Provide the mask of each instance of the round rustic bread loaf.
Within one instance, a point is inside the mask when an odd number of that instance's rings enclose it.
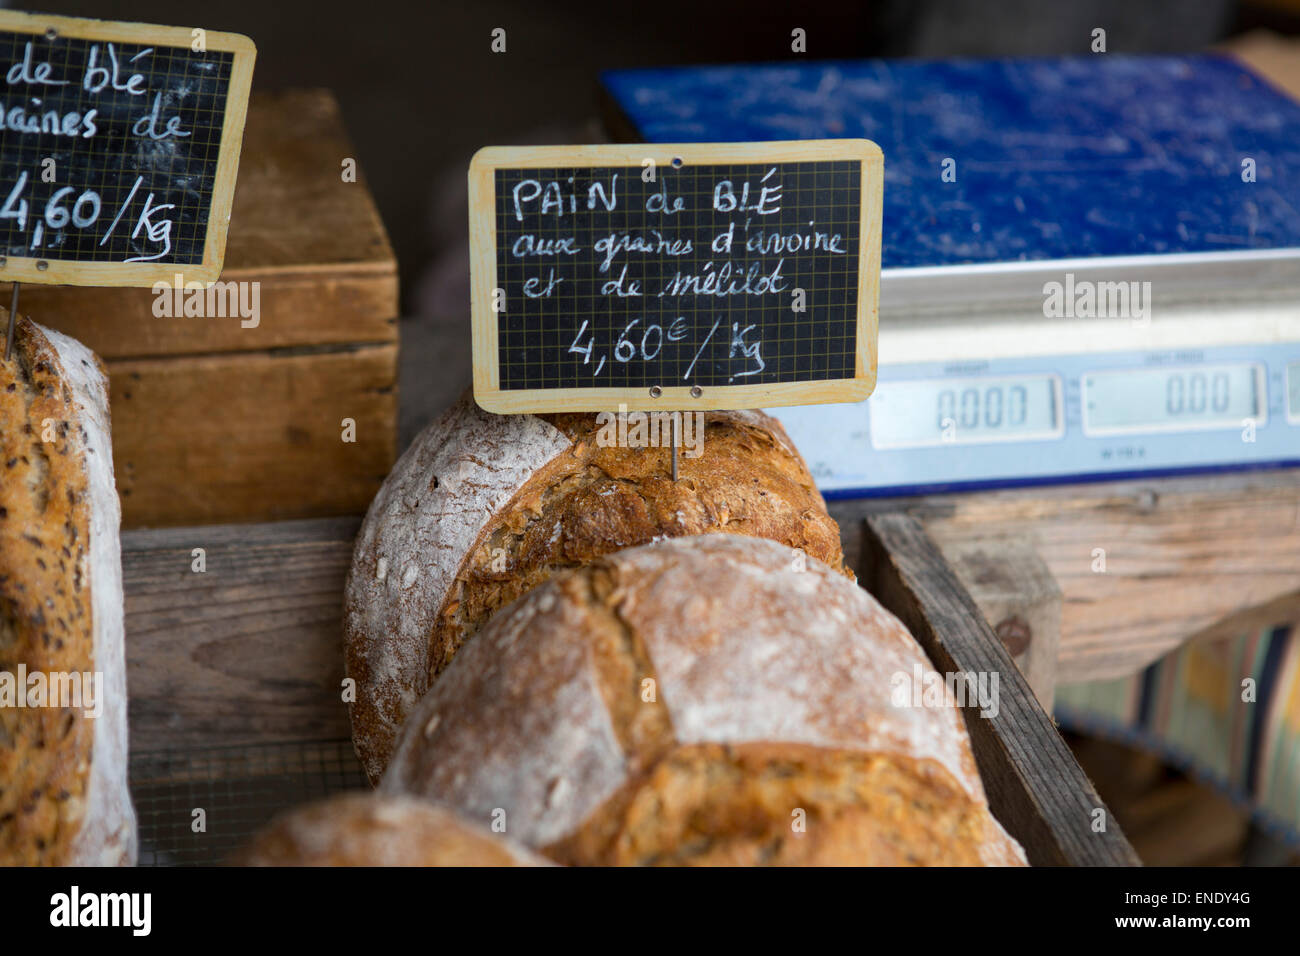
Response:
[[[479,826],[470,824],[453,813],[419,799],[366,793],[341,796],[286,812],[259,833],[239,861],[244,866],[522,866],[549,865],[546,861]]]
[[[701,457],[680,456],[679,481],[671,481],[668,449],[602,447],[595,415],[501,416],[482,412],[468,394],[420,435],[398,462],[369,509],[357,541],[345,599],[346,675],[357,683],[351,714],[354,744],[372,783],[382,774],[403,719],[461,647],[496,610],[545,581],[556,570],[581,566],[598,556],[659,538],[725,532],[769,538],[843,569],[838,530],[804,464],[777,421],[759,412],[708,413]]]
[[[136,860],[136,822],[127,787],[127,736],[122,584],[119,540],[120,506],[114,482],[106,374],[97,356],[77,341],[22,318],[17,324],[13,355],[0,363],[0,865],[130,865]],[[38,702],[30,696],[42,680],[49,696]]]
[[[714,535],[661,542],[608,555],[553,579],[497,614],[464,649],[413,711],[380,786],[381,792],[416,794],[455,808],[472,820],[504,811],[507,834],[565,864],[1023,864],[1024,853],[989,814],[961,715],[950,700],[938,706],[895,706],[891,696],[900,678],[932,670],[905,627],[862,589],[817,560],[792,561],[788,549],[761,539]]]

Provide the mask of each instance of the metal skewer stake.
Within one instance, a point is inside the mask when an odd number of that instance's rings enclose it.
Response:
[[[13,282],[11,303],[9,311],[8,325],[4,358],[7,363],[11,355],[15,333],[15,328],[20,288],[20,282]]]
[[[678,417],[674,415],[670,418],[671,424],[671,475],[674,482],[678,481]]]

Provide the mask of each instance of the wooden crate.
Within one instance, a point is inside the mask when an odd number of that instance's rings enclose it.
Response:
[[[107,363],[111,380],[114,456],[125,527],[267,520],[364,512],[396,456],[399,287],[396,260],[365,182],[344,182],[342,161],[354,157],[333,95],[318,89],[255,96],[250,105],[222,281],[260,282],[260,318],[256,327],[243,328],[240,318],[156,317],[150,288],[93,288],[23,285],[19,312],[88,343]],[[355,442],[344,442],[342,420],[355,421]]]
[[[301,774],[285,774],[285,744],[295,766],[331,768],[329,777],[341,777],[339,742],[351,733],[342,692],[341,598],[359,518],[340,518],[230,527],[179,528],[125,533],[123,543],[131,749],[149,756],[132,787],[191,787],[196,773],[215,793],[228,785],[251,794],[268,792],[278,779],[288,794],[301,792]],[[939,670],[999,672],[1000,712],[990,720],[966,710],[973,750],[995,815],[1023,846],[1034,865],[1136,865],[1138,860],[1113,818],[958,578],[916,520],[901,511],[869,515],[856,537],[859,578],[907,624]],[[192,548],[205,548],[206,571],[192,571]],[[247,817],[249,808],[235,799],[230,814]],[[265,817],[279,808],[267,803],[258,807]],[[188,819],[189,803],[170,812]]]
[[[1134,669],[1195,632],[1208,634],[1274,615],[1300,601],[1300,486],[1296,470],[833,503],[848,558],[864,586],[904,621],[940,671],[998,672],[1001,708],[993,719],[966,712],[972,743],[993,811],[1038,865],[1132,865],[1139,861],[1108,808],[1077,763],[986,617],[986,606],[1007,607],[997,579],[991,605],[982,575],[968,586],[949,555],[1013,540],[1038,553],[1058,583],[1066,610],[1056,680],[1063,682]],[[342,694],[341,596],[359,521],[358,517],[262,524],[132,531],[123,536],[131,747],[146,758],[137,784],[156,795],[196,783],[223,793],[252,824],[301,799],[307,782],[326,787],[362,785],[348,749],[349,722]],[[1024,600],[1030,609],[1053,605],[1034,571]],[[1100,540],[1113,556],[1106,575],[1091,571],[1091,547]],[[1033,628],[1027,653],[1043,648],[1043,617],[1022,613]],[[195,547],[205,548],[206,571],[191,570]],[[283,804],[264,797],[282,780]],[[187,821],[190,803],[165,811]],[[256,808],[238,802],[262,794]]]
[[[830,509],[845,534],[845,552],[858,550],[862,518],[876,513],[902,511],[923,522],[928,533],[949,559],[974,546],[997,551],[1010,545],[1036,553],[1062,593],[1058,635],[1051,635],[1057,685],[1126,676],[1143,668],[1191,640],[1206,640],[1300,618],[1300,469],[1288,469],[927,495],[901,499],[864,499],[832,502]],[[1105,552],[1104,571],[1093,552]],[[970,587],[980,601],[980,587]]]

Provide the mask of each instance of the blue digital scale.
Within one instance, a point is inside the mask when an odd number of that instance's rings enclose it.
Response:
[[[1300,465],[1300,106],[1233,61],[1215,56],[1146,57],[1096,56],[1058,59],[921,62],[874,61],[619,71],[601,77],[625,131],[648,141],[695,142],[866,137],[883,147],[885,168],[878,386],[865,403],[775,409],[829,498]]]

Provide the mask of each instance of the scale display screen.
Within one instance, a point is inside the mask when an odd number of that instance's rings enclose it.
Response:
[[[1291,421],[1300,423],[1300,362],[1293,362],[1288,367],[1288,416]]]
[[[1059,437],[1062,431],[1058,377],[1051,375],[941,379],[880,383],[870,402],[872,444],[879,449],[915,447],[956,443],[981,443],[1014,440],[1027,441]]]
[[[1236,467],[1300,466],[1300,337],[1282,341],[1169,350],[939,359],[881,365],[877,391],[865,403],[773,409],[798,447],[827,498],[894,495],[1150,475],[1172,475]]]
[[[1240,427],[1244,419],[1260,420],[1263,410],[1259,365],[1243,363],[1231,365],[1208,365],[1189,368],[1158,368],[1090,373],[1084,376],[1084,429],[1089,434],[1097,435],[1145,431],[1174,431]]]

